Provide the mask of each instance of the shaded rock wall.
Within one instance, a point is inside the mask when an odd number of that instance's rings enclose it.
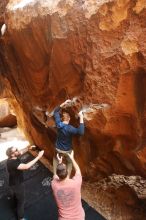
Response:
[[[17,116],[18,124],[24,131],[29,140],[42,148],[46,149],[46,153],[49,159],[52,160],[56,130],[50,126],[47,130],[44,125],[45,118],[43,113],[38,108],[51,112],[55,106],[61,104],[64,100],[69,98],[78,97],[78,103],[76,107],[68,110],[74,115],[83,105],[107,103],[111,108],[96,109],[89,113],[85,114],[86,133],[84,137],[74,139],[74,148],[84,176],[95,180],[113,173],[129,175],[136,174],[146,177],[144,158],[143,157],[146,151],[146,140],[145,135],[146,131],[145,120],[146,107],[145,105],[146,93],[145,89],[146,75],[146,42],[145,38],[146,34],[146,6],[145,1],[139,0],[105,0],[99,1],[89,0],[85,1],[79,0],[56,0],[52,1],[46,0],[32,1],[25,5],[21,4],[23,1],[10,0],[6,8],[5,21],[7,27],[7,31],[0,41],[0,71],[11,100],[9,99]],[[73,116],[72,124],[77,125],[77,119]]]

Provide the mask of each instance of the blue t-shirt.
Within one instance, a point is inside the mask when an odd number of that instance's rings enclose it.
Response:
[[[60,115],[59,113],[61,108],[59,107],[57,107],[54,111],[54,115],[55,121],[58,131],[56,143],[56,147],[61,150],[66,151],[68,151],[72,149],[72,136],[75,135],[80,134],[78,135],[83,135],[84,133],[84,123],[80,123],[79,127],[77,128],[76,128],[69,124],[64,124],[61,120]]]

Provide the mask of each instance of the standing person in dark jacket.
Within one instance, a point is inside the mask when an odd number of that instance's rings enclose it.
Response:
[[[16,202],[16,208],[18,220],[25,220],[24,215],[24,204],[25,200],[24,193],[24,185],[23,180],[24,182],[23,175],[23,170],[27,170],[31,167],[43,156],[44,152],[45,151],[40,151],[37,157],[31,161],[25,164],[21,162],[19,156],[24,153],[29,149],[27,148],[26,148],[20,151],[16,148],[15,147],[11,147],[7,149],[6,153],[8,157],[7,164],[7,168],[9,175],[9,184],[11,193]],[[31,149],[31,148],[32,147],[28,148]]]
[[[72,100],[67,100],[59,106],[54,110],[54,116],[56,125],[58,130],[57,132],[56,149],[56,153],[61,153],[66,157],[67,161],[67,165],[68,175],[70,176],[72,168],[72,163],[69,157],[68,158],[68,153],[71,153],[72,151],[72,139],[73,135],[83,135],[84,133],[84,127],[83,114],[81,110],[78,114],[78,115],[80,119],[80,123],[79,127],[76,128],[69,124],[70,120],[70,116],[69,113],[65,112],[63,112],[62,119],[62,121],[60,117],[60,109],[68,105],[71,101]],[[57,161],[56,156],[54,156],[53,159],[53,166],[54,176],[56,173],[56,168],[58,164],[58,159]]]

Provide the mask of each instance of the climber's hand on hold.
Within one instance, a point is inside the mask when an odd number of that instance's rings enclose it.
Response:
[[[63,160],[62,156],[59,155],[59,153],[57,153],[57,156],[56,156],[59,163],[59,164],[62,163],[62,158]]]
[[[60,105],[61,108],[64,107],[68,106],[72,101],[69,99],[67,100]]]

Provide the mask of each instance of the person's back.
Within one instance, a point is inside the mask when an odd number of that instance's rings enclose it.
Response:
[[[73,162],[73,164],[75,168],[75,175],[73,178],[69,178],[67,174],[67,172],[66,165],[62,163],[58,165],[57,170],[57,174],[57,175],[54,176],[52,182],[52,188],[54,195],[58,208],[59,220],[83,220],[85,219],[85,215],[84,211],[82,207],[81,198],[81,192],[82,178],[80,170],[73,157],[73,153],[70,157]],[[59,170],[60,168],[60,171],[58,171]]]
[[[67,179],[63,181],[61,181],[57,178],[52,181],[52,188],[54,192],[55,199],[59,210],[59,220],[68,220],[72,219],[77,220],[83,220],[84,218],[84,211],[82,207],[81,200],[81,188],[82,178],[80,174],[76,174],[72,179]]]
[[[80,125],[76,128],[73,126],[69,124],[70,120],[70,115],[66,112],[63,113],[62,119],[61,121],[60,114],[59,114],[61,107],[59,107],[64,105],[64,103],[62,104],[54,110],[54,116],[57,129],[57,133],[56,148],[61,150],[64,151],[68,151],[72,149],[72,136],[75,135],[83,135],[84,133],[84,127],[83,116],[82,112],[79,113],[80,121]],[[65,103],[68,101],[69,101],[68,99]]]
[[[58,133],[56,142],[56,146],[58,146],[58,148],[65,151],[69,151],[71,148],[72,142],[72,138],[73,134],[70,132],[73,130],[73,126],[72,126],[69,124],[63,124],[63,126],[62,127],[58,129]]]

